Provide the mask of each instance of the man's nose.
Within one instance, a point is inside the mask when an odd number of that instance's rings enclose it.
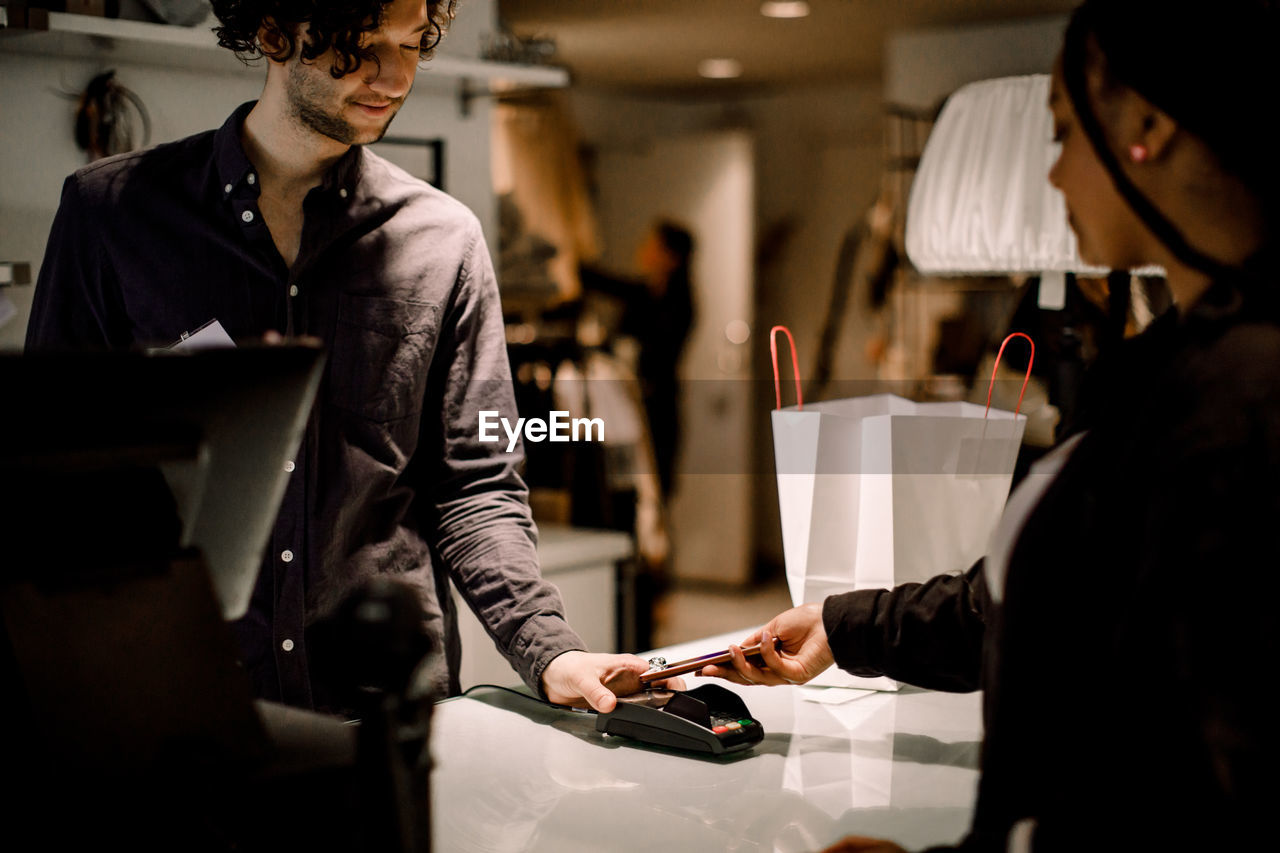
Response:
[[[372,59],[366,63],[364,82],[372,89],[391,98],[396,99],[404,97],[411,87],[416,69],[418,56],[416,52],[410,57],[403,55],[409,53],[398,47],[377,51]]]

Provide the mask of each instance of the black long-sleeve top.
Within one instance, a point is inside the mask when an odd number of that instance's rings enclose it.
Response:
[[[1034,822],[1033,851],[1101,849],[1251,849],[1270,832],[1280,741],[1267,681],[1280,651],[1280,540],[1275,531],[1280,509],[1280,316],[1269,297],[1243,298],[1238,288],[1216,284],[1185,317],[1169,314],[1096,367],[1087,387],[1083,436],[1028,518],[1014,542],[1001,595],[988,595],[979,568],[890,591],[863,591],[827,600],[823,613],[837,662],[858,674],[884,674],[926,687],[983,690],[985,736],[978,799],[966,850],[1005,850],[1010,827],[1023,820]]]

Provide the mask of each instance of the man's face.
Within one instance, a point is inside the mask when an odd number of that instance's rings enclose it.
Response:
[[[386,16],[380,27],[365,38],[361,45],[374,57],[364,60],[357,71],[335,80],[329,72],[333,59],[331,51],[306,64],[296,56],[289,63],[286,85],[286,95],[291,115],[306,128],[343,144],[368,144],[381,139],[412,86],[418,63],[422,34],[430,22],[424,0],[395,0],[386,8]]]

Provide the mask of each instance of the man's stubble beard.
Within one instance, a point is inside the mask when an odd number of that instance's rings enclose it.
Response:
[[[375,143],[384,136],[398,109],[391,114],[372,139],[361,140],[355,127],[339,114],[327,110],[324,105],[328,93],[323,85],[303,71],[300,63],[290,67],[287,82],[287,98],[291,114],[302,126],[333,140],[346,145]]]

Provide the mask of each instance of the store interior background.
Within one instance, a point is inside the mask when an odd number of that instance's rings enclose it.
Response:
[[[391,130],[395,136],[443,141],[443,186],[479,215],[498,268],[513,342],[523,345],[566,334],[555,307],[578,296],[574,262],[586,259],[622,273],[635,273],[635,251],[648,223],[661,216],[687,223],[697,239],[693,272],[697,319],[680,367],[685,395],[676,491],[658,518],[672,545],[648,648],[758,624],[787,605],[768,413],[774,399],[767,332],[784,324],[796,335],[801,377],[812,379],[843,242],[884,193],[899,193],[893,212],[901,226],[911,162],[927,138],[928,116],[961,84],[985,78],[1050,71],[1073,0],[809,0],[810,16],[796,20],[765,18],[755,0],[600,2],[593,0],[462,0],[457,21],[439,52],[473,59],[517,41],[556,46],[546,61],[569,70],[568,87],[487,92],[424,71]],[[86,162],[72,135],[75,98],[91,77],[108,68],[146,105],[154,143],[217,127],[237,105],[259,94],[263,73],[216,51],[137,50],[70,57],[23,46],[17,34],[0,32],[0,134],[0,260],[39,265],[65,176]],[[905,393],[936,397],[963,394],[973,377],[937,370],[939,338],[947,318],[984,301],[994,316],[1012,305],[1013,281],[924,280],[903,263],[896,268],[885,307],[873,312],[855,274],[839,324],[826,396],[841,396],[842,383],[869,380],[900,382]],[[532,482],[539,519],[572,522],[593,501],[607,500],[555,482]],[[517,238],[555,247],[545,267],[551,286],[521,276],[501,253],[513,250],[511,211],[523,222]],[[0,348],[21,349],[33,288],[19,285],[3,288],[17,313],[0,328]],[[744,71],[735,81],[700,78],[699,59],[737,58]],[[602,335],[600,323],[573,332],[590,349]]]

